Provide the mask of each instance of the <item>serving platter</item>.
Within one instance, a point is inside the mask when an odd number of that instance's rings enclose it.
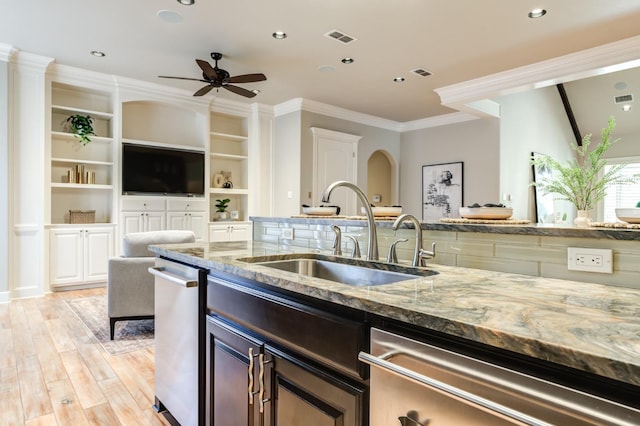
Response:
[[[615,208],[616,217],[620,220],[632,224],[636,224],[640,223],[640,208]]]
[[[332,216],[337,215],[337,207],[327,206],[319,206],[317,207],[310,206],[306,207],[302,207],[303,214],[321,216]]]

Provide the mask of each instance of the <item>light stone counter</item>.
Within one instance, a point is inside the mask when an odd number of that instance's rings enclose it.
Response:
[[[154,246],[155,254],[213,270],[223,271],[278,288],[365,311],[425,328],[464,338],[640,386],[640,290],[490,271],[437,265],[431,267],[440,274],[396,283],[372,287],[357,287],[316,279],[240,261],[238,259],[251,256],[282,255],[302,250],[259,242]]]

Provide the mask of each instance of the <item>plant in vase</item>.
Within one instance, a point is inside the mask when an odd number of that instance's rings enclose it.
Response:
[[[606,160],[601,157],[620,139],[612,139],[612,133],[615,127],[615,118],[610,116],[607,127],[603,128],[601,134],[602,140],[593,149],[589,149],[591,142],[591,133],[583,137],[581,146],[571,145],[572,149],[576,152],[576,158],[563,164],[549,156],[532,157],[531,161],[533,165],[551,170],[552,174],[531,185],[541,188],[544,194],[554,193],[559,195],[558,199],[568,201],[575,205],[579,215],[574,222],[577,226],[585,227],[590,225],[589,213],[605,196],[607,187],[612,184],[627,184],[636,183],[640,178],[640,173],[629,176],[621,175],[620,171],[627,165],[623,163],[614,165],[608,171],[604,171]]]
[[[223,199],[218,199],[214,200],[216,201],[215,207],[217,208],[216,212],[218,213],[218,219],[224,220],[229,218],[229,214],[226,209],[231,200],[227,198]]]
[[[88,115],[82,115],[78,114],[67,117],[66,121],[67,129],[77,137],[82,145],[86,145],[91,142],[89,135],[95,135],[93,127],[93,118]]]

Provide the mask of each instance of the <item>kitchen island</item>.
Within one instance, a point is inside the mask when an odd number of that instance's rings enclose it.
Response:
[[[438,274],[374,287],[358,287],[300,275],[246,262],[240,259],[270,256],[291,257],[296,252],[310,253],[308,249],[257,242],[234,242],[210,244],[188,244],[151,247],[158,256],[208,269],[211,275],[221,274],[257,283],[264,288],[290,296],[342,307],[418,330],[430,331],[541,362],[566,368],[566,373],[575,376],[583,372],[587,380],[599,378],[612,389],[618,387],[623,394],[637,394],[640,389],[640,290],[603,285],[439,265],[429,266]]]

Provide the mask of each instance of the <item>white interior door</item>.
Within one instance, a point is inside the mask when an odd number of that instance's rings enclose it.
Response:
[[[314,139],[314,171],[313,182],[314,192],[313,196],[314,204],[320,204],[322,194],[328,185],[336,181],[343,180],[357,184],[357,143],[360,137],[353,135],[316,128],[312,128]],[[350,215],[356,215],[356,196],[354,192],[346,188],[338,188],[331,194],[330,204],[341,206],[341,214]]]

